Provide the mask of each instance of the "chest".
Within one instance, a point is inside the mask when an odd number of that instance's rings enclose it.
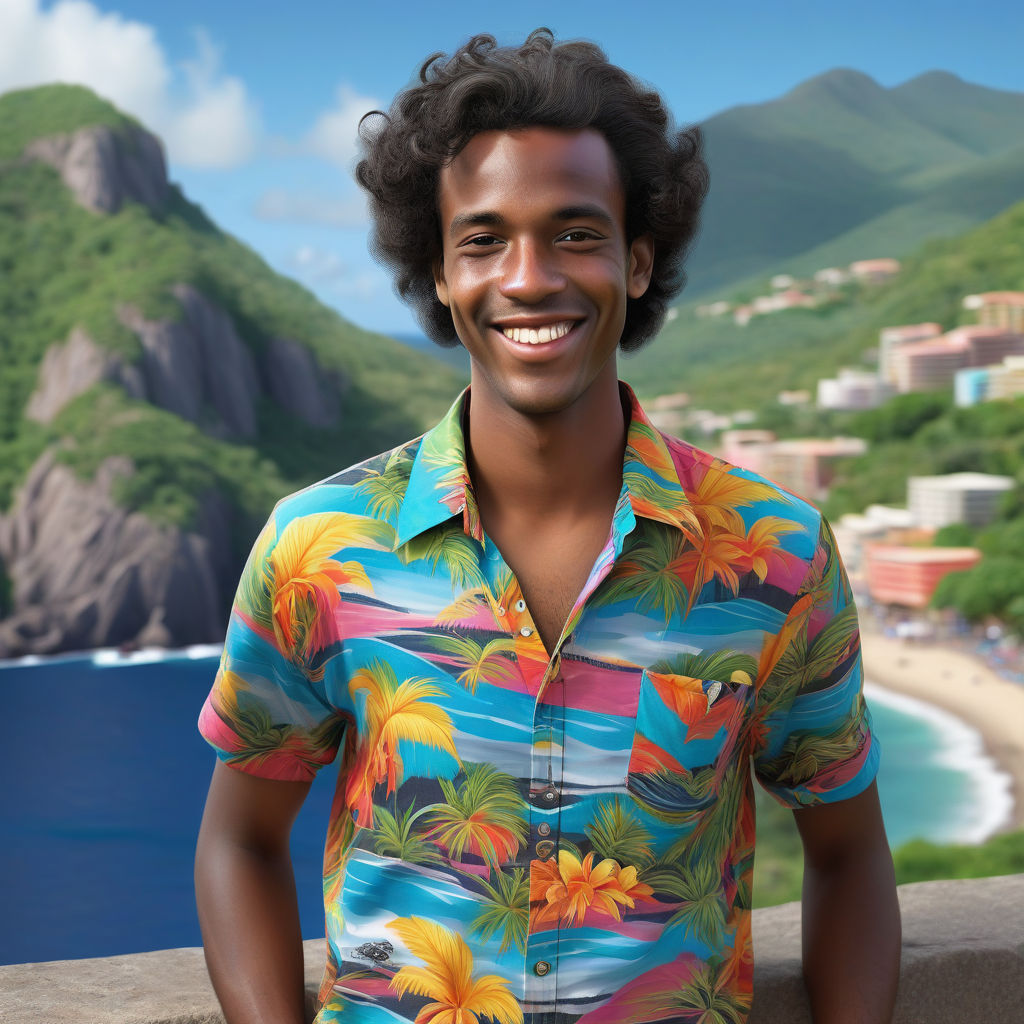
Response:
[[[515,574],[530,614],[548,652],[552,652],[557,643],[563,627],[586,582],[597,558],[607,541],[608,522],[582,522],[570,529],[554,531],[521,531],[502,538],[497,541],[506,562]]]

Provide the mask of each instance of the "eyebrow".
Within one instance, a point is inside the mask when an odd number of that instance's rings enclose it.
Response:
[[[507,222],[502,215],[494,211],[482,211],[474,213],[460,214],[452,219],[448,234],[453,235],[468,227],[493,227],[502,226]],[[559,221],[569,221],[581,219],[597,220],[610,227],[614,224],[612,218],[601,206],[585,204],[560,208],[552,214],[552,219]]]

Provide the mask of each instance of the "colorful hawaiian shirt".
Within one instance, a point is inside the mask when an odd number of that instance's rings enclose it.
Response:
[[[466,466],[461,398],[428,434],[281,501],[255,545],[240,583],[218,676],[199,723],[223,762],[271,779],[307,780],[342,752],[323,869],[328,961],[318,1022],[546,1023],[745,1021],[752,990],[751,883],[755,834],[752,775],[789,808],[852,797],[868,787],[879,760],[864,704],[856,614],[831,532],[817,509],[769,482],[656,431],[628,389],[632,407],[621,489],[607,540],[553,650],[546,651],[513,573],[481,525]]]

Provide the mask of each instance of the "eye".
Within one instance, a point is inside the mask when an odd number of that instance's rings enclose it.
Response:
[[[574,230],[564,233],[559,240],[578,243],[581,242],[600,240],[601,236],[590,230],[586,229],[574,229]]]
[[[485,247],[497,244],[501,241],[494,236],[486,235],[479,235],[469,239],[463,244],[478,247]]]

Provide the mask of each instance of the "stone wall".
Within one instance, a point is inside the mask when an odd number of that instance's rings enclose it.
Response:
[[[899,996],[894,1024],[1007,1024],[1024,1020],[1024,874],[987,879],[920,883],[899,888],[903,920],[903,955]],[[206,974],[202,949],[180,949],[114,957],[0,967],[0,1020],[12,1024],[224,1024]],[[787,904],[754,912],[755,1002],[749,1024],[811,1024],[800,976],[799,904]],[[311,1016],[324,958],[324,940],[305,942],[307,997]]]

